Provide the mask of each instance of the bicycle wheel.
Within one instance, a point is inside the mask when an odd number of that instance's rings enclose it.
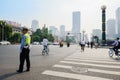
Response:
[[[42,54],[44,57],[45,53],[45,50],[42,50]]]
[[[114,54],[114,52],[111,48],[109,51],[109,55],[111,58]]]
[[[120,51],[118,51],[118,56],[120,59]]]
[[[48,56],[49,51],[50,50],[46,49],[46,53]]]

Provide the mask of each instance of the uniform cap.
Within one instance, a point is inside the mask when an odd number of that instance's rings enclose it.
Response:
[[[28,31],[29,29],[27,27],[23,27],[22,30],[24,30]]]

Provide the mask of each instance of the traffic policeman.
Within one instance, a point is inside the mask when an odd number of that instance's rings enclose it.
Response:
[[[28,33],[28,28],[23,28],[22,33],[23,33],[22,36],[21,44],[20,51],[20,62],[19,69],[17,71],[18,73],[22,73],[23,72],[23,68],[25,60],[26,60],[26,67],[27,67],[26,71],[30,71],[30,60],[29,56],[30,50],[30,45],[31,39],[29,34]]]

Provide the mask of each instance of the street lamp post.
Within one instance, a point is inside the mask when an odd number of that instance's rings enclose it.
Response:
[[[104,5],[101,7],[102,11],[102,45],[104,46],[106,42],[106,6]]]
[[[80,39],[80,43],[81,41],[81,33],[79,33]]]
[[[84,40],[84,35],[85,31],[83,29],[82,33],[83,31],[83,42]]]

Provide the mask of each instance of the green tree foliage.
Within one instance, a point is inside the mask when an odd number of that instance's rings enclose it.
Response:
[[[53,42],[54,40],[54,39],[53,35],[48,32],[48,28],[44,27],[41,29],[37,29],[36,32],[34,32],[32,36],[32,40],[35,41],[41,42],[45,36],[49,41]]]
[[[40,37],[36,35],[34,36],[33,37],[33,41],[40,41]]]
[[[21,37],[21,33],[14,33],[11,38],[11,42],[16,43],[20,43],[22,35]]]
[[[8,40],[9,41],[12,35],[12,27],[4,21],[0,20],[0,41],[3,40]]]

